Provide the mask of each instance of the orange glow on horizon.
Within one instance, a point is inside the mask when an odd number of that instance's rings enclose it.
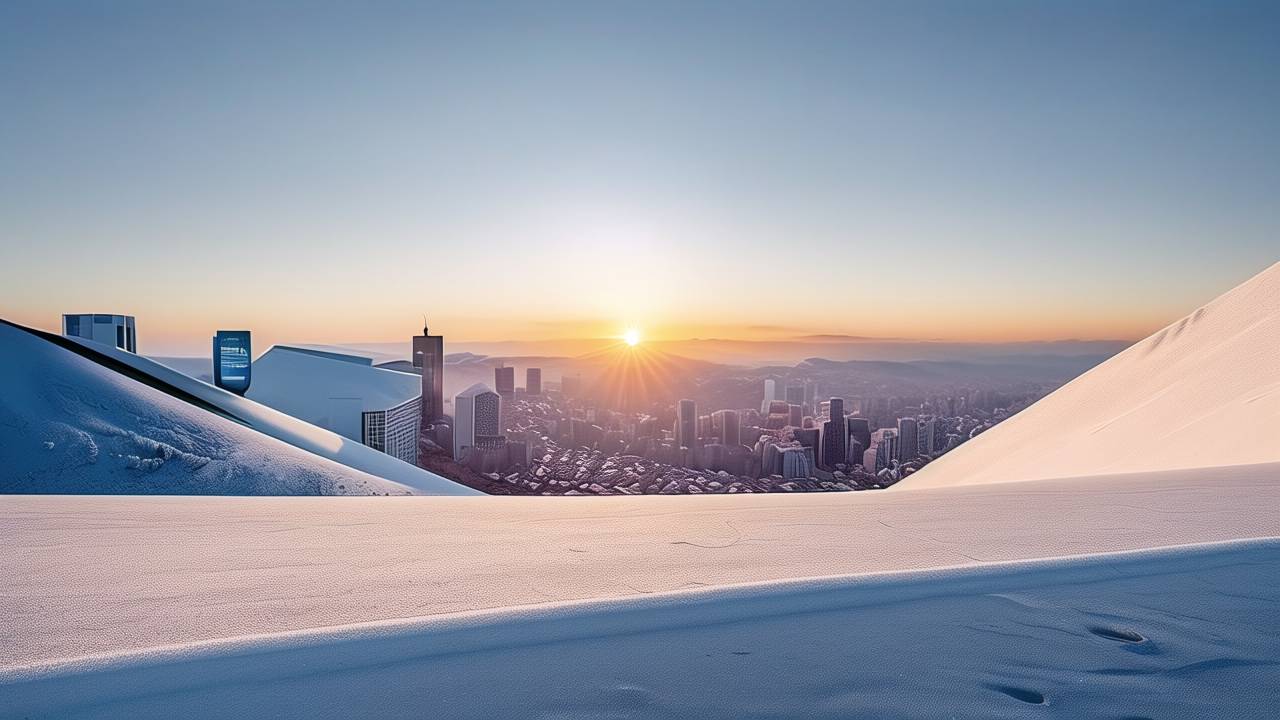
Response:
[[[782,322],[743,322],[732,317],[701,323],[658,319],[641,329],[628,325],[620,333],[617,322],[572,315],[561,319],[429,314],[431,331],[445,335],[447,345],[487,346],[477,351],[497,355],[509,353],[575,356],[614,342],[623,348],[662,347],[679,354],[681,345],[696,340],[767,345],[776,343],[919,342],[964,343],[1007,343],[1067,340],[1137,340],[1177,319],[1153,308],[1130,315],[1077,317],[1062,311],[1048,310],[1033,314],[1012,307],[1001,313],[938,312],[926,320],[897,316],[819,317],[800,325]],[[291,308],[286,312],[263,313],[256,308],[183,307],[135,308],[124,302],[116,311],[137,315],[140,352],[145,354],[198,356],[207,353],[208,337],[219,328],[250,329],[254,334],[255,355],[275,343],[319,344],[406,343],[421,329],[421,316],[381,312],[329,314],[313,308]],[[5,318],[58,333],[60,315],[19,310]],[[67,302],[68,308],[88,304]]]

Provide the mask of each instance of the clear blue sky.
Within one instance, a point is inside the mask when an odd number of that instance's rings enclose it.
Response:
[[[203,351],[215,327],[244,326],[296,341],[403,339],[425,310],[439,329],[461,340],[582,336],[638,325],[654,336],[751,335],[753,326],[901,337],[993,338],[1139,337],[1280,259],[1280,3],[1201,2],[543,3],[8,2],[0,5],[0,315],[51,328],[62,311],[133,312],[152,351]]]

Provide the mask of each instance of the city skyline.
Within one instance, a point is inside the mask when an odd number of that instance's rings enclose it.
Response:
[[[148,353],[200,355],[216,327],[252,327],[266,348],[273,342],[374,342],[400,340],[420,312],[456,342],[616,338],[634,326],[652,341],[710,337],[752,340],[818,333],[973,342],[1085,339],[1136,340],[1274,262],[1280,221],[1269,191],[1280,183],[1280,93],[1270,71],[1280,59],[1273,35],[1280,9],[1256,3],[880,4],[591,5],[377,6],[370,11],[326,2],[299,8],[230,2],[206,7],[140,3],[105,12],[15,1],[0,8],[0,86],[9,102],[0,122],[0,309],[13,321],[56,331],[59,315],[85,307],[133,315],[145,330]]]

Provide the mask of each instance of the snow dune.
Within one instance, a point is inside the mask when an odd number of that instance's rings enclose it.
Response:
[[[309,425],[141,357],[106,346],[80,341],[88,358],[37,334],[7,323],[0,323],[0,373],[5,379],[5,392],[0,398],[0,493],[96,493],[282,495],[381,494],[476,494],[469,489],[324,430]],[[110,367],[114,362],[129,367],[144,383]],[[89,358],[105,357],[105,365]]]
[[[1280,461],[1280,267],[1279,263],[1091,370],[1020,413],[946,455],[894,487],[902,490],[968,484],[994,483],[1103,474],[1165,470]]]

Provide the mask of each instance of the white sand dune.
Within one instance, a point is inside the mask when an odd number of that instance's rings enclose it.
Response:
[[[1280,267],[1279,263],[1091,370],[1020,413],[937,460],[894,487],[902,490],[919,488],[1280,461]]]
[[[146,358],[88,341],[76,341],[88,358],[13,325],[0,322],[0,371],[7,380],[0,402],[0,468],[0,492],[49,493],[266,494],[479,494],[474,490],[171,369]],[[111,368],[113,362],[129,368],[151,386]],[[105,358],[106,365],[89,358]]]

